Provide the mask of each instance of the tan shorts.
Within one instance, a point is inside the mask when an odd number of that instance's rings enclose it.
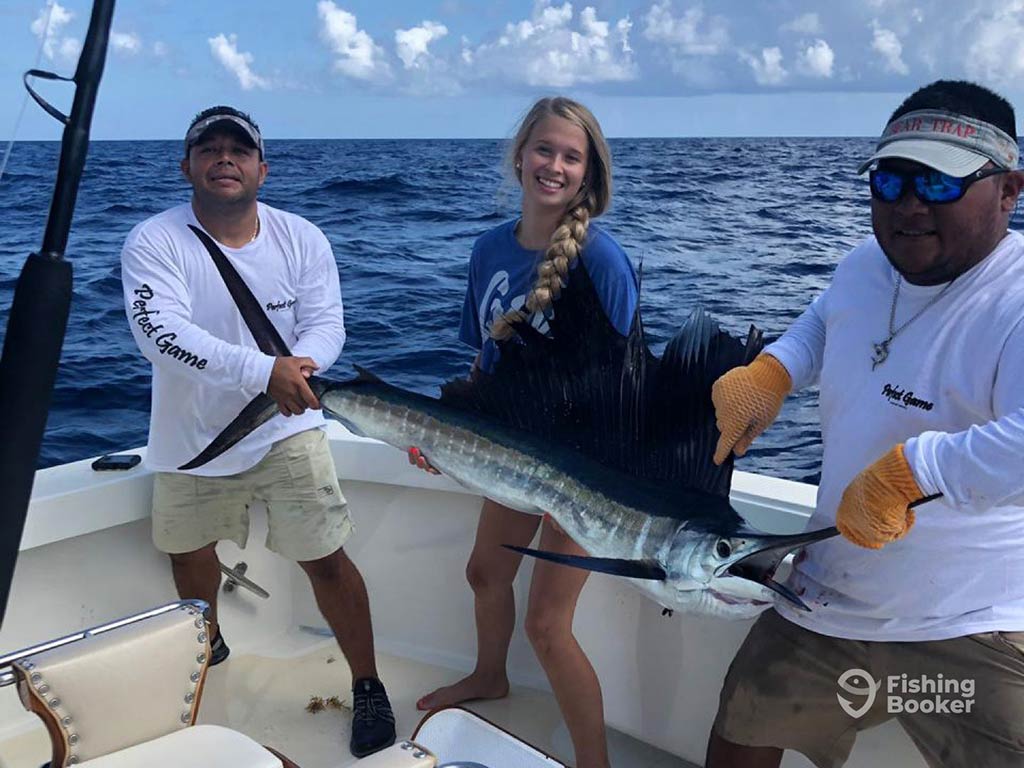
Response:
[[[279,441],[257,465],[239,474],[219,477],[205,477],[180,473],[156,473],[153,503],[153,540],[159,550],[169,553],[193,552],[215,541],[231,540],[244,549],[249,533],[249,505],[257,501],[266,502],[268,512],[267,548],[287,558],[302,562],[316,560],[333,553],[345,543],[353,529],[338,481],[325,432],[313,428]]]
[[[729,669],[721,694],[720,704],[713,730],[723,739],[746,746],[769,746],[799,751],[820,768],[842,767],[850,753],[857,733],[896,717],[932,768],[1024,766],[1024,632],[992,632],[939,641],[909,642],[867,642],[839,639],[811,632],[768,610],[757,620]],[[849,670],[864,670],[880,685],[870,706],[869,684],[861,675],[850,675],[842,688],[838,679]],[[838,699],[842,695],[853,714],[846,712]]]

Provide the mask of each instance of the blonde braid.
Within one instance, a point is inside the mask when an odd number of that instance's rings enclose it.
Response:
[[[593,195],[588,193],[574,206],[569,209],[556,228],[543,258],[538,265],[536,281],[525,302],[524,310],[511,309],[492,324],[491,337],[497,340],[505,340],[514,334],[513,326],[517,323],[524,322],[536,312],[546,312],[560,293],[562,286],[568,282],[570,270],[582,252],[588,231]]]
[[[552,235],[544,255],[537,267],[537,277],[522,309],[510,309],[493,322],[489,335],[496,340],[506,340],[514,334],[514,325],[528,321],[530,314],[548,311],[568,280],[570,271],[582,252],[587,235],[590,219],[600,215],[606,210],[611,198],[611,160],[609,148],[597,120],[585,106],[568,98],[557,96],[538,99],[523,119],[510,148],[509,167],[515,169],[515,176],[521,185],[521,155],[534,129],[545,117],[554,116],[570,121],[585,131],[588,144],[586,171],[581,187],[570,203]]]

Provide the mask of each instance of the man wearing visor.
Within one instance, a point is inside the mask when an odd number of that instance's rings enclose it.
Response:
[[[787,393],[818,382],[823,443],[822,473],[811,530],[836,524],[843,536],[810,547],[798,558],[788,583],[812,609],[806,614],[779,603],[756,622],[728,672],[709,745],[708,768],[779,766],[785,748],[801,752],[820,768],[843,766],[859,732],[896,717],[930,766],[1024,766],[1024,432],[1024,236],[1007,228],[1022,188],[1013,108],[1003,98],[971,82],[938,81],[916,91],[894,112],[871,157],[858,169],[869,174],[873,235],[848,253],[838,266],[831,283],[784,335],[751,364],[717,380],[712,394],[721,435],[715,461],[742,454],[775,418]]]
[[[133,228],[122,251],[122,280],[128,320],[139,347],[152,366],[152,407],[146,465],[154,471],[153,536],[156,547],[170,556],[175,584],[181,598],[200,598],[210,604],[211,666],[226,660],[229,651],[217,621],[216,607],[220,576],[216,542],[229,539],[244,548],[249,534],[248,507],[259,500],[267,506],[267,547],[300,565],[309,577],[319,607],[345,655],[353,676],[353,719],[350,750],[359,757],[389,746],[395,739],[394,717],[376,669],[368,596],[360,572],[341,548],[353,530],[329,449],[319,402],[306,381],[315,370],[327,370],[341,354],[345,333],[338,272],[329,240],[307,220],[256,201],[268,171],[260,129],[246,113],[220,105],[197,115],[186,132],[181,171],[192,188],[191,200],[155,216]],[[217,250],[230,262],[272,321],[293,356],[275,356],[260,352],[213,260]],[[198,455],[261,392],[276,400],[280,413],[212,461],[186,472],[177,469]]]

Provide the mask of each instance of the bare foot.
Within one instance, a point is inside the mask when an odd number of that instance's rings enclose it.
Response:
[[[480,699],[496,699],[506,697],[509,691],[509,684],[506,676],[502,674],[497,677],[485,676],[474,673],[451,685],[439,688],[419,699],[416,705],[418,710],[425,711],[455,705],[463,702]]]

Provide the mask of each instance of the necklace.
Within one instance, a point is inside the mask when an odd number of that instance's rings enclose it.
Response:
[[[249,243],[253,242],[257,237],[260,231],[260,221],[257,215],[256,224],[253,233],[248,242]]]
[[[882,341],[873,344],[872,365],[872,371],[887,360],[891,344],[895,338],[923,313],[942,298],[953,284],[956,278],[947,283],[940,292],[935,295],[907,320],[898,327],[895,326],[896,309],[902,281],[902,275],[897,275],[888,324],[888,337]]]

